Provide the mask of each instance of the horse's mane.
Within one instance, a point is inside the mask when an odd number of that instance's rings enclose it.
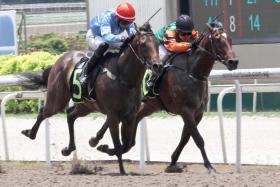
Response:
[[[180,53],[176,54],[172,57],[171,58],[169,63],[175,66],[181,68],[179,69],[184,69],[188,72],[194,61],[192,60],[194,60],[194,56],[193,56],[195,52],[196,51],[190,51],[191,54],[185,53]],[[182,63],[182,62],[186,62],[187,63]]]

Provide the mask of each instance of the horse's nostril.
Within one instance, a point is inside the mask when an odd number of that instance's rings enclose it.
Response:
[[[153,69],[158,69],[159,68],[158,64],[153,64]]]
[[[163,65],[161,64],[153,64],[152,68],[153,70],[154,71],[159,74],[161,74],[163,69]]]
[[[238,65],[239,61],[238,59],[229,59],[228,62],[229,65]]]

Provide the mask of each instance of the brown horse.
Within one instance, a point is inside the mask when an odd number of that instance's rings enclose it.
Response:
[[[145,98],[137,114],[136,123],[137,124],[145,117],[156,111],[165,110],[171,113],[176,114],[181,116],[184,122],[184,126],[180,142],[171,157],[171,164],[166,168],[166,172],[178,172],[182,169],[176,165],[176,163],[183,149],[192,135],[194,141],[200,150],[204,161],[204,165],[207,169],[209,173],[215,171],[208,159],[204,146],[204,141],[197,128],[197,126],[201,120],[208,101],[208,77],[216,60],[220,62],[226,66],[228,70],[233,70],[237,68],[238,60],[232,48],[231,39],[220,24],[210,26],[207,23],[208,33],[204,36],[199,45],[192,55],[186,54],[179,54],[172,59],[170,65],[161,78],[159,86],[159,96],[152,98]],[[96,146],[107,130],[106,124],[104,124],[92,141]],[[137,125],[136,124],[132,141],[131,146],[135,145],[135,140]]]
[[[208,101],[208,81],[207,79],[216,59],[221,62],[226,66],[228,70],[232,70],[237,69],[238,61],[231,45],[231,39],[222,27],[213,27],[208,24],[209,34],[204,37],[200,44],[199,48],[189,57],[183,54],[176,57],[174,59],[171,66],[162,78],[159,90],[159,97],[152,99],[148,99],[143,103],[137,116],[136,124],[143,118],[159,110],[166,110],[174,114],[180,115],[184,121],[184,125],[180,141],[177,147],[171,157],[171,165],[165,170],[168,172],[181,170],[176,164],[181,152],[191,136],[197,146],[200,150],[204,161],[204,165],[210,173],[215,170],[209,161],[204,148],[204,141],[197,128],[197,126],[201,120]]]
[[[133,131],[137,112],[140,106],[141,100],[141,96],[140,87],[146,68],[149,68],[156,73],[161,73],[162,69],[162,65],[159,59],[158,48],[158,43],[148,23],[139,28],[135,35],[122,50],[123,51],[120,55],[116,54],[109,54],[104,56],[103,70],[97,77],[94,88],[94,93],[96,102],[88,101],[83,104],[79,104],[67,110],[70,136],[69,146],[62,150],[62,155],[68,155],[75,149],[74,136],[74,119],[71,113],[79,110],[78,116],[82,116],[89,111],[97,110],[107,115],[106,124],[110,130],[114,146],[114,149],[107,150],[114,150],[114,154],[118,157],[120,173],[125,175],[122,159],[122,155],[131,145],[130,141],[133,135]],[[52,67],[50,71],[45,71],[41,77],[37,76],[38,80],[34,74],[28,74],[22,75],[25,79],[28,78],[30,83],[29,88],[33,85],[35,87],[39,85],[47,85],[47,96],[46,105],[40,109],[37,120],[32,129],[24,130],[21,132],[31,139],[35,139],[39,126],[43,120],[65,109],[70,99],[69,87],[69,80],[76,63],[85,55],[83,52],[76,51],[66,53],[61,57],[57,61]],[[122,122],[121,133],[123,146],[119,138],[119,123]],[[43,77],[48,77],[47,83],[45,78],[43,81]],[[78,109],[82,106],[82,111]],[[89,82],[92,86],[93,81]]]

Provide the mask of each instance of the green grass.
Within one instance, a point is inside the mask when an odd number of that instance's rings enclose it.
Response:
[[[253,116],[264,117],[280,117],[280,111],[270,111],[266,112],[259,112],[255,113],[251,112],[242,112],[242,116],[249,116],[249,117]],[[33,113],[34,114],[7,114],[5,115],[9,118],[15,118],[13,117],[28,119],[33,119],[37,117],[37,114]],[[174,115],[163,111],[161,112],[157,112],[151,115],[150,118],[163,118],[174,117]],[[89,114],[87,117],[94,119],[101,117],[103,118],[107,117],[103,114],[99,113],[92,113],[94,114]],[[225,112],[224,111],[223,116],[228,118],[232,118],[236,117],[236,113],[234,112]],[[205,112],[204,115],[204,117],[217,117],[219,113],[215,112]],[[53,118],[66,118],[66,114],[64,113],[59,113],[52,117]]]
[[[260,117],[280,117],[280,111],[268,111],[264,112],[264,111],[254,113],[252,112],[248,112],[244,111],[246,112],[242,112],[242,116],[246,116],[251,117],[255,116]],[[237,117],[236,116],[236,112],[223,112],[223,116],[229,118]],[[212,112],[208,113],[206,112],[205,111],[204,116],[213,117],[218,116],[218,112]]]
[[[257,113],[249,112],[242,112],[242,116],[247,116],[252,117],[250,116],[267,117],[280,117],[280,111],[270,111],[266,112],[262,111],[263,112],[255,112]],[[150,117],[158,117],[162,118],[175,116],[173,114],[169,114],[165,112],[159,112],[151,115]],[[236,117],[236,112],[223,112],[223,116],[228,118],[232,118]],[[205,112],[204,115],[204,117],[216,117],[218,116],[218,112]]]
[[[0,173],[5,173],[6,171],[5,172],[5,167],[10,166],[8,167],[24,168],[38,168],[45,167],[46,165],[46,163],[42,161],[0,161]]]
[[[11,118],[18,117],[16,118],[32,119],[37,117],[37,113],[28,114],[24,113],[19,113],[21,114],[6,114],[6,117]],[[99,117],[104,117],[105,119],[105,115],[100,113],[92,113],[94,114],[90,114],[87,116],[85,117],[91,117],[89,118],[95,119]],[[64,113],[59,113],[55,115],[50,118],[66,118],[66,114]]]

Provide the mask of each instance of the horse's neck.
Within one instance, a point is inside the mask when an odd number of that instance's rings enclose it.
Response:
[[[145,72],[145,67],[141,63],[136,57],[136,56],[132,51],[130,47],[121,55],[121,56],[118,61],[118,75],[120,79],[120,80],[125,81],[128,85],[133,86],[135,87],[140,86],[141,83]]]
[[[206,52],[202,50],[199,49],[198,48],[194,54],[194,56],[197,56],[194,58],[194,62],[191,67],[189,73],[191,75],[194,77],[199,78],[203,78],[207,79],[208,78],[211,71],[213,67],[215,60]]]

